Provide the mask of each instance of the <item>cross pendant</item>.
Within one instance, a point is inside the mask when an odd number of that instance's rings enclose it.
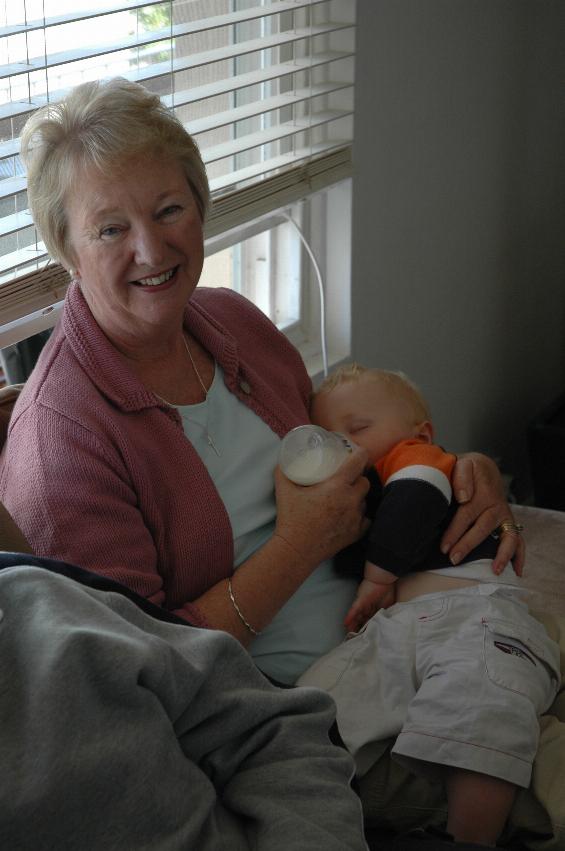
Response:
[[[208,444],[214,451],[218,457],[221,457],[221,454],[215,444],[210,434],[207,431],[206,436]]]

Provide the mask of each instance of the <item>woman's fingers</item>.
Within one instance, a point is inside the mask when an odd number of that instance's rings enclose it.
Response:
[[[463,511],[467,506],[462,506],[457,510],[462,512],[460,516],[455,518],[458,522],[453,533],[455,543],[443,550],[448,553],[452,564],[457,565],[476,547],[491,534],[496,533],[502,522],[515,522],[507,507],[507,513],[502,515],[498,506],[487,509],[473,523],[473,514]],[[518,576],[522,576],[525,557],[525,544],[521,534],[513,532],[503,532],[499,537],[499,543],[496,555],[492,567],[494,573],[499,574],[511,560],[514,570]],[[468,530],[458,537],[458,527]]]
[[[458,459],[452,474],[452,488],[455,498],[460,505],[471,500],[474,494],[474,470],[472,458],[466,455],[461,455]]]
[[[312,559],[322,561],[357,540],[367,528],[367,521],[364,515],[365,500],[369,487],[369,481],[362,475],[366,465],[367,455],[364,450],[355,450],[334,475],[326,481],[312,486],[301,486],[291,483],[278,468],[275,472],[275,480],[277,503],[277,531],[288,539],[301,551],[307,551]]]
[[[354,446],[352,451],[338,469],[332,478],[337,480],[342,479],[349,484],[353,484],[359,481],[359,477],[363,476],[365,470],[368,462],[368,454],[366,450],[358,446]],[[367,481],[367,491],[368,489],[368,479]]]
[[[442,552],[448,553],[453,564],[459,564],[468,553],[499,528],[502,523],[507,522],[514,523],[511,510],[505,498],[503,484],[497,466],[491,459],[477,453],[470,453],[458,460],[453,477],[453,487],[456,498],[465,497],[464,504],[460,505],[442,540]],[[497,554],[493,563],[493,572],[500,573],[508,562],[512,560],[516,574],[521,575],[523,570],[525,551],[524,541],[518,532],[506,531],[501,534]]]
[[[499,514],[498,505],[478,509],[473,501],[459,507],[443,537],[441,549],[444,553],[448,553],[453,564],[457,564],[473,549],[488,537],[496,528],[499,524],[498,518]]]
[[[500,536],[500,541],[495,559],[492,566],[493,572],[498,575],[510,561],[517,576],[522,576],[524,567],[525,555],[525,543],[520,533],[514,532],[503,531]],[[507,521],[514,522],[512,518],[506,518]]]

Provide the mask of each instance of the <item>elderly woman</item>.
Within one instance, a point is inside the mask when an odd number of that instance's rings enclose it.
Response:
[[[69,269],[72,279],[62,317],[16,405],[1,469],[0,496],[38,554],[71,561],[115,579],[194,624],[227,631],[249,647],[257,665],[274,680],[293,684],[306,667],[344,638],[342,621],[355,593],[355,583],[334,573],[331,560],[336,552],[360,537],[364,529],[365,452],[355,452],[330,481],[306,489],[292,484],[275,469],[280,438],[293,427],[308,421],[310,381],[298,353],[259,310],[233,291],[196,289],[203,263],[203,223],[209,199],[205,170],[195,143],[174,116],[141,86],[118,79],[105,84],[87,83],[76,88],[63,102],[41,109],[30,118],[21,141],[27,169],[31,209],[51,255]],[[465,552],[501,523],[512,519],[492,462],[474,455],[459,467],[459,487],[474,497],[463,506],[444,542],[454,555]],[[517,535],[505,535],[497,559],[522,563],[522,544]]]

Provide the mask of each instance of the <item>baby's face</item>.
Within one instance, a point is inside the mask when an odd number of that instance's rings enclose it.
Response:
[[[356,381],[343,383],[314,399],[311,412],[312,421],[331,431],[338,431],[355,443],[367,449],[371,463],[382,457],[399,441],[415,437],[419,434],[420,424],[414,423],[414,413],[408,400],[396,397],[385,384],[379,381],[363,379]]]

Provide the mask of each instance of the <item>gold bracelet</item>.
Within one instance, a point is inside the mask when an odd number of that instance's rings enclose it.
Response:
[[[237,603],[233,594],[231,582],[231,577],[228,580],[228,593],[233,606],[238,616],[247,629],[255,636],[257,636],[261,633],[255,629],[245,618]]]

